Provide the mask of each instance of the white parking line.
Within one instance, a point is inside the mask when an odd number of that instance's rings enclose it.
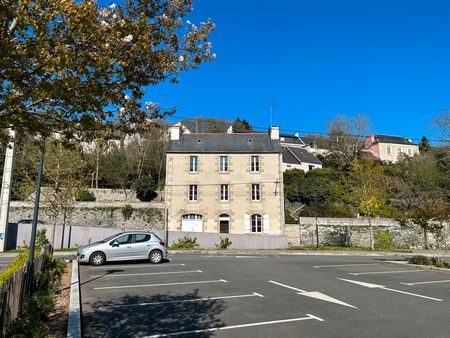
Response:
[[[296,288],[288,285],[284,284],[274,281],[269,281],[269,283],[275,284],[286,288],[291,289],[295,291],[303,293],[307,292],[307,291]]]
[[[450,281],[450,280],[439,280],[437,281],[429,281],[423,282],[407,283],[399,283],[401,284],[410,286],[426,284],[430,284],[445,283],[449,283]]]
[[[118,277],[133,276],[137,276],[156,275],[160,275],[175,274],[179,274],[198,273],[203,273],[203,271],[199,270],[195,270],[191,271],[180,271],[160,272],[144,273],[124,274],[113,274],[115,273],[100,275],[91,275],[90,278],[105,277]]]
[[[96,290],[119,289],[128,288],[150,287],[163,286],[184,285],[194,284],[215,283],[227,283],[227,281],[223,279],[219,279],[219,280],[196,281],[190,282],[182,282],[170,283],[156,284],[136,285],[113,286],[105,287],[98,287],[92,289]]]
[[[368,266],[379,265],[379,263],[363,263],[359,264],[344,264],[328,265],[314,266],[314,268],[324,268],[339,267],[343,267],[360,266]]]
[[[364,275],[381,274],[387,274],[404,273],[412,273],[419,272],[423,272],[426,270],[401,270],[397,271],[389,271],[371,272],[351,273],[348,274],[352,275]]]
[[[99,307],[99,309],[105,309],[123,307],[127,307],[148,306],[156,305],[171,304],[178,303],[195,302],[208,301],[212,300],[227,299],[243,298],[252,297],[259,297],[263,298],[264,296],[258,293],[254,292],[253,293],[240,295],[226,296],[211,297],[191,299],[171,301],[159,302],[153,302],[134,304],[125,304],[105,306]]]
[[[112,270],[115,268],[136,268],[149,267],[153,268],[160,267],[182,266],[184,266],[187,264],[181,263],[177,264],[161,264],[157,265],[153,264],[143,264],[137,265],[133,264],[123,265],[110,265],[98,267],[88,267],[89,270]]]
[[[441,299],[435,298],[422,295],[418,294],[411,293],[400,290],[398,290],[385,287],[387,286],[382,285],[364,282],[351,280],[339,278],[336,279],[352,283],[369,288],[376,288],[393,292],[409,295],[421,298],[437,301],[444,301]]]
[[[265,258],[265,256],[234,256],[237,258]]]
[[[257,326],[270,325],[300,321],[309,320],[313,319],[319,321],[324,321],[324,319],[318,317],[307,313],[306,317],[295,318],[289,319],[270,321],[264,322],[260,322],[245,324],[229,326],[219,327],[197,330],[176,332],[163,334],[158,334],[146,337],[147,338],[151,338],[168,337],[186,335],[198,333],[214,332],[217,331],[242,328],[249,327]]]

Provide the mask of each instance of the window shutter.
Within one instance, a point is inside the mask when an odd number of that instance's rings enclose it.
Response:
[[[245,233],[249,233],[251,232],[250,215],[246,214],[244,214],[244,231]]]
[[[263,219],[263,232],[265,233],[269,233],[269,216],[268,214],[264,214]]]

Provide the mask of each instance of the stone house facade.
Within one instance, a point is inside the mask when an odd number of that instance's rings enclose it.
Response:
[[[168,228],[172,231],[183,231],[267,235],[279,235],[283,233],[284,215],[282,150],[280,144],[278,127],[272,127],[268,133],[234,133],[208,134],[182,134],[180,126],[173,126],[170,131],[170,142],[167,152],[165,198],[168,210]]]

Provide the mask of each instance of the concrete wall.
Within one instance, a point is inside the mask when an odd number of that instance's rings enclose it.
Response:
[[[319,232],[319,242],[322,244],[337,245],[341,245],[345,244],[354,246],[369,247],[370,243],[370,233],[368,219],[364,218],[318,218]],[[383,218],[373,218],[371,221],[374,234],[381,231],[388,231],[393,235],[396,248],[423,248],[423,232],[420,227],[412,228],[403,228],[395,220]],[[316,246],[315,217],[300,217],[300,224],[286,224],[284,233],[287,238],[290,245],[297,246]],[[433,237],[429,233],[428,238],[428,243],[434,243]],[[447,242],[450,246],[450,238],[447,238]],[[449,232],[449,225],[447,225],[447,235]]]
[[[271,249],[286,248],[288,244],[287,239],[282,236],[269,236],[247,235],[227,234],[183,232],[170,231],[168,241],[170,246],[180,238],[185,236],[196,237],[201,248],[210,249],[220,242],[220,237],[224,238],[227,237],[232,241],[231,249]],[[91,243],[105,238],[116,233],[121,232],[117,229],[94,227],[67,226],[64,232],[64,248],[71,247],[73,248]],[[31,224],[22,224],[18,226],[17,235],[17,243],[19,247],[29,243],[31,232]],[[56,226],[55,247],[57,249],[61,248],[62,238],[62,226]],[[165,232],[157,229],[155,232],[161,239],[165,240]],[[47,228],[47,234],[51,233],[51,225],[39,225],[38,229]]]

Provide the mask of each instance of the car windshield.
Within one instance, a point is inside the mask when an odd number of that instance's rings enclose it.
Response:
[[[105,243],[122,234],[123,233],[117,233],[119,234],[115,234],[104,239],[98,242],[101,243]]]

